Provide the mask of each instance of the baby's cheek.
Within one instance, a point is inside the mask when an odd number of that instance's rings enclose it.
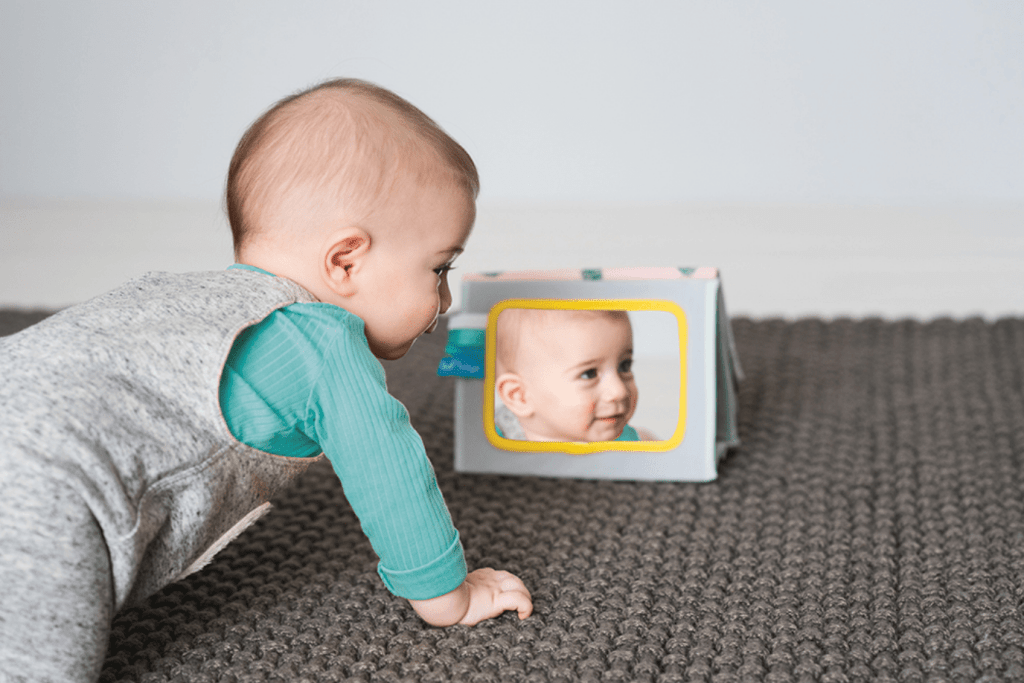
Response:
[[[590,427],[594,420],[597,404],[596,402],[586,402],[582,404],[583,411],[580,417],[582,426],[585,429]]]
[[[438,315],[440,307],[440,303],[439,299],[435,299],[435,300],[425,303],[422,310],[421,316],[425,319],[433,320]]]

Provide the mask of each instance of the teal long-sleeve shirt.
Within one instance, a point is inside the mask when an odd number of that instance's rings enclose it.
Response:
[[[362,319],[340,308],[326,303],[295,303],[274,312],[267,318],[242,332],[234,343],[221,377],[220,406],[232,435],[245,444],[276,455],[309,458],[323,451],[340,479],[345,494],[380,560],[378,572],[391,593],[410,599],[426,599],[449,593],[462,583],[467,573],[462,548],[419,435],[411,426],[406,408],[387,392],[384,369],[369,349]]]

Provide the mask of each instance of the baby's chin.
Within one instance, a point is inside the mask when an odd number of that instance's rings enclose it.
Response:
[[[370,349],[374,356],[381,360],[396,360],[401,358],[407,354],[416,340],[414,339],[400,346],[387,345],[381,345],[370,342]]]
[[[613,441],[621,436],[628,422],[629,416],[618,416],[614,418],[596,418],[587,433],[586,441],[590,442],[607,441]]]
[[[429,334],[433,332],[437,325],[437,317],[430,325],[414,338],[400,345],[386,345],[378,343],[368,338],[371,351],[377,359],[386,360],[396,360],[406,355],[418,338],[424,334]]]
[[[624,425],[617,428],[609,429],[591,430],[587,435],[585,441],[590,442],[613,441],[620,437],[624,429]]]
[[[546,434],[534,432],[525,428],[527,440],[536,441],[566,443],[587,443],[607,441],[613,441],[621,436],[632,414],[625,416],[619,416],[613,419],[595,418],[584,431],[566,431],[552,430]]]
[[[621,435],[625,427],[625,421],[608,424],[601,424],[601,420],[597,420],[585,431],[581,433],[562,434],[560,438],[535,439],[540,440],[573,443],[587,443],[607,441],[613,441]]]
[[[606,441],[612,441],[620,436],[625,426],[616,430],[596,430],[592,428],[583,433],[541,434],[526,432],[526,439],[530,441],[540,442],[563,443],[586,443]]]

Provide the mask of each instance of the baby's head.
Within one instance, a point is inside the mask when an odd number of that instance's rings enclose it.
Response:
[[[636,409],[638,393],[631,369],[633,344],[631,324],[625,311],[521,309],[509,308],[499,314],[496,333],[496,391],[501,400],[518,419],[528,441],[588,442],[613,440],[619,437]]]
[[[446,276],[453,260],[462,250],[473,224],[479,183],[475,165],[466,151],[420,110],[391,92],[362,80],[332,80],[281,101],[259,118],[242,137],[230,164],[225,198],[238,262],[256,266],[298,282],[320,300],[343,308],[363,319],[372,353],[386,360],[401,357],[421,333],[431,331],[452,300]]]

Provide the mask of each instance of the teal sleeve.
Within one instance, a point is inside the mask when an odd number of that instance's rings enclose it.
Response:
[[[381,560],[377,569],[386,586],[395,594],[410,599],[428,599],[455,590],[466,578],[466,567],[461,545],[419,434],[412,428],[406,408],[387,392],[384,369],[370,351],[360,319],[345,312],[331,339],[327,339],[321,376],[308,402],[308,431],[316,437],[341,480],[345,494],[361,522],[364,531]],[[320,314],[335,315],[342,310],[326,304],[307,304],[321,307]]]
[[[302,456],[325,452],[341,481],[345,494],[380,560],[378,571],[389,590],[403,598],[424,599],[442,595],[458,587],[467,575],[462,548],[419,435],[413,430],[405,407],[387,392],[383,367],[369,350],[361,319],[331,304],[292,304],[242,333],[232,349],[221,380],[221,407],[231,432],[243,443],[277,455]]]
[[[312,457],[322,452],[320,446],[297,428],[303,417],[309,394],[319,374],[321,352],[319,346],[320,324],[304,315],[305,308],[300,304],[274,310],[267,318],[240,332],[232,347],[221,374],[219,400],[223,416],[230,431],[239,441],[265,452],[288,457]],[[235,263],[228,268],[273,274],[253,266]]]
[[[299,308],[287,307],[276,311],[262,321],[244,330],[235,340],[221,374],[219,398],[222,414],[229,429],[236,439],[252,447],[272,454],[290,457],[311,457],[320,453],[322,447],[300,429],[310,393],[319,375],[321,364],[317,328],[308,324]]]

